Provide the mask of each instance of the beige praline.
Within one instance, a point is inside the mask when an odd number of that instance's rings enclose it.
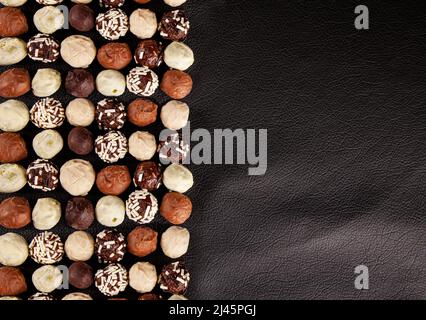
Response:
[[[94,121],[95,115],[95,108],[93,104],[90,100],[83,98],[76,98],[69,103],[66,109],[66,117],[69,123],[74,126],[80,126],[85,127],[90,125]]]
[[[137,9],[131,14],[129,19],[130,27],[130,31],[140,39],[148,39],[153,37],[157,30],[158,25],[156,16],[154,12],[148,9]]]
[[[85,160],[79,159],[68,160],[61,168],[60,171],[60,182],[63,188],[69,193],[74,196],[86,196],[93,186],[95,182],[96,176],[95,172],[91,163]]]
[[[139,262],[134,264],[129,271],[129,285],[138,292],[141,293],[151,292],[154,288],[157,282],[157,274],[155,266],[148,262]]]
[[[178,258],[182,256],[187,252],[189,244],[190,238],[190,234],[188,229],[182,227],[176,226],[171,226],[162,234],[161,241],[161,247],[165,255],[173,259]]]
[[[25,239],[21,236],[15,233],[7,233],[0,236],[0,264],[5,266],[9,266],[14,267],[22,265],[26,260],[28,256],[28,245]]]
[[[91,39],[85,36],[79,35],[73,35],[68,37],[62,41],[61,46],[60,52],[62,57],[64,61],[70,65],[75,68],[87,68],[94,60],[96,56],[96,47]]]
[[[155,155],[157,147],[155,136],[148,132],[142,131],[137,131],[131,135],[128,142],[129,146],[129,153],[139,161],[143,161],[151,159]]]
[[[85,261],[89,260],[92,256],[94,252],[94,240],[92,236],[88,233],[84,231],[76,231],[69,235],[65,243],[65,251],[69,259],[73,261]]]
[[[83,293],[75,292],[77,293],[72,293],[68,294],[61,299],[63,300],[93,300],[93,299],[90,295]]]

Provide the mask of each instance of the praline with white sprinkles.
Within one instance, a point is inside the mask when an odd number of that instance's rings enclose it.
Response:
[[[53,98],[44,98],[37,101],[33,106],[30,111],[30,119],[33,124],[38,127],[44,129],[51,129],[56,128],[62,125],[65,119],[65,110],[62,105],[61,102]]]
[[[95,151],[98,156],[102,160],[107,163],[114,163],[125,157],[127,152],[128,148],[127,138],[121,132],[117,131],[110,131],[104,135],[97,137],[95,141]]]
[[[126,242],[125,238],[123,234],[117,231],[109,229],[105,229],[99,233],[96,237],[95,246],[95,252],[98,258],[99,262],[106,263],[113,263],[121,261],[123,259],[126,252]]]
[[[158,202],[154,195],[144,189],[140,190],[137,190],[131,193],[128,198],[126,202],[126,213],[129,218],[130,219],[140,224],[145,224],[149,223],[154,219],[156,214],[158,210]]]
[[[104,13],[99,14],[96,19],[96,29],[100,34],[103,37],[108,40],[116,40],[121,37],[125,36],[129,28],[129,20],[127,16],[121,9],[113,8]]]
[[[37,159],[28,166],[26,173],[29,186],[34,189],[44,191],[42,192],[52,191],[56,189],[58,185],[59,181],[59,172],[57,168],[51,161],[43,159]]]
[[[29,254],[32,259],[37,263],[42,264],[53,264],[61,261],[64,255],[64,247],[63,243],[58,235],[48,231],[46,231],[36,235],[33,239],[29,245]]]
[[[167,292],[174,294],[183,295],[187,290],[190,279],[190,274],[182,261],[177,261],[164,266],[160,275],[159,278],[160,289]]]
[[[107,296],[116,296],[121,292],[125,290],[128,284],[128,274],[126,269],[120,264],[116,263],[109,265],[103,269],[98,270],[95,275],[95,285],[101,293]]]
[[[175,41],[181,41],[185,40],[188,34],[190,27],[190,23],[184,11],[180,10],[176,10],[167,12],[163,15],[161,20],[159,24],[159,28],[160,36],[168,40]]]
[[[129,91],[137,95],[144,96],[149,96],[153,95],[159,86],[159,82],[158,77],[156,73],[150,69],[142,66],[143,67],[138,67],[131,69],[127,77],[127,87]]]
[[[29,39],[28,44],[27,42],[28,55],[31,59],[36,61],[40,61],[44,63],[49,63],[54,62],[58,59],[60,52],[60,47],[59,42],[50,35],[40,33],[36,35]]]
[[[126,115],[125,108],[124,104],[115,99],[107,98],[98,102],[96,109],[96,115],[95,117],[98,124],[99,129],[108,130],[117,130],[123,127],[126,120]]]

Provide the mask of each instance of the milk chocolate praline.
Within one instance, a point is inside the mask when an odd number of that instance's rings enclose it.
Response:
[[[28,25],[27,20],[23,12],[19,8],[9,7],[0,8],[0,37],[13,37],[21,35],[28,31]]]
[[[154,191],[158,189],[161,184],[162,174],[161,166],[156,163],[152,161],[144,161],[139,164],[136,168],[133,181],[135,185],[141,188],[141,189],[145,189],[149,191]]]
[[[139,296],[138,300],[154,301],[155,300],[162,300],[164,299],[160,296],[156,294],[152,293],[146,293]]]
[[[93,270],[91,266],[84,262],[83,262],[77,261],[79,262],[74,262],[69,268],[69,281],[71,285],[79,289],[87,289],[93,284],[94,278]]]
[[[134,56],[136,63],[141,64],[139,65],[145,66],[152,69],[158,67],[162,63],[163,59],[163,45],[155,40],[151,39],[140,41],[135,51],[135,55]]]
[[[137,126],[142,127],[147,126],[155,122],[157,118],[158,106],[153,102],[147,99],[139,98],[130,103],[128,107],[128,111],[127,113],[129,121]]]
[[[125,166],[117,165],[113,165],[102,169],[97,175],[96,184],[99,190],[103,193],[109,195],[119,195],[125,191],[129,187],[131,183],[131,177],[128,168]]]
[[[30,91],[31,87],[30,82],[31,82],[29,73],[26,69],[22,68],[12,68],[7,70],[0,74],[0,97],[7,98],[15,98],[21,96]]]
[[[171,98],[179,100],[184,98],[189,95],[192,90],[193,83],[192,79],[190,75],[182,71],[178,70],[168,70],[164,75],[160,85],[161,90],[165,93]]]
[[[0,133],[0,163],[12,163],[20,161],[26,158],[28,154],[25,141],[20,134],[16,133],[4,132],[6,133]]]
[[[94,145],[94,139],[92,133],[87,129],[83,127],[75,127],[69,132],[68,139],[68,145],[70,149],[74,152],[79,155],[86,155],[90,153],[93,149]]]
[[[183,194],[176,192],[169,192],[163,197],[160,208],[160,212],[162,216],[172,224],[181,224],[185,222],[190,216],[192,212],[192,203],[189,197]]]
[[[31,222],[31,209],[29,203],[27,199],[23,197],[11,197],[4,200],[0,203],[0,225],[5,228],[12,229],[16,229],[23,228]]]
[[[94,28],[95,24],[95,18],[93,10],[85,4],[75,4],[71,9],[69,13],[69,22],[71,26],[77,30],[82,32],[89,31]]]
[[[65,212],[65,220],[68,226],[78,230],[85,230],[89,228],[93,222],[95,218],[94,209],[93,205],[90,200],[83,197],[74,197],[68,201]]]
[[[131,62],[132,56],[130,48],[128,44],[124,43],[115,42],[113,43],[108,43],[104,45],[98,50],[97,57],[98,62],[106,69],[110,69],[119,70],[124,68]]]
[[[0,267],[0,296],[16,296],[21,294],[27,291],[27,286],[25,278],[21,271],[17,268],[11,267]]]
[[[138,257],[144,257],[150,254],[156,250],[157,246],[157,239],[158,233],[149,227],[139,226],[134,229],[134,230],[130,232],[127,238],[127,248],[130,253]]]
[[[65,88],[68,94],[72,95],[78,98],[85,98],[89,96],[93,92],[95,88],[95,82],[92,74],[88,71],[84,69],[75,69],[68,72],[65,81]]]

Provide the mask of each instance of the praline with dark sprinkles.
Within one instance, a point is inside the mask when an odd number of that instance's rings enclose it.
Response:
[[[43,159],[38,159],[30,164],[27,169],[26,173],[29,186],[34,189],[39,190],[46,192],[55,190],[57,188],[59,181],[59,172],[57,168],[51,161]]]

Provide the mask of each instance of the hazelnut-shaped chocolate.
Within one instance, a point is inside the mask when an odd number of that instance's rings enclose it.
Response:
[[[11,7],[4,7],[0,9],[0,37],[13,37],[21,35],[28,31],[28,25],[27,20],[23,12],[19,8]]]
[[[93,10],[88,6],[84,4],[75,4],[71,9],[69,13],[69,22],[71,26],[77,30],[82,32],[89,31],[94,28],[95,24],[95,16]]]
[[[95,88],[95,82],[92,74],[88,71],[84,69],[75,69],[68,72],[65,81],[65,88],[68,94],[72,95],[79,98],[85,98],[89,96],[93,92]]]
[[[192,212],[192,203],[189,197],[183,194],[176,192],[168,192],[163,198],[160,207],[160,214],[168,221],[173,224],[179,225],[184,223],[190,216]]]
[[[144,40],[139,43],[135,51],[135,55],[134,56],[136,63],[149,68],[152,69],[160,66],[163,61],[163,45],[155,40],[149,39],[148,40]]]
[[[79,155],[87,155],[93,150],[94,146],[94,141],[93,134],[87,129],[83,127],[75,127],[69,132],[68,139],[68,145],[70,149],[74,152]]]
[[[16,229],[23,228],[31,222],[31,209],[29,203],[27,199],[23,197],[11,197],[7,198],[0,203],[0,225],[5,228],[12,229]]]
[[[161,90],[165,93],[171,98],[179,100],[184,98],[189,95],[192,90],[193,83],[192,79],[190,75],[182,71],[178,70],[168,70],[164,75],[160,85]]]
[[[124,68],[131,62],[132,58],[132,54],[129,45],[126,43],[121,43],[116,42],[112,43],[108,43],[104,45],[98,50],[97,57],[98,62],[105,68],[108,69],[119,70]]]
[[[127,166],[113,165],[102,169],[97,175],[96,184],[99,190],[103,193],[107,195],[119,195],[125,191],[129,187],[131,183],[131,179],[129,171]]]
[[[21,271],[17,268],[11,267],[0,267],[0,296],[16,296],[21,294],[27,291],[27,286],[25,278]]]
[[[149,227],[139,226],[134,229],[134,230],[130,232],[127,238],[127,248],[130,253],[138,257],[144,257],[150,254],[156,250],[157,246],[157,239],[158,233]]]
[[[28,154],[25,141],[21,136],[21,135],[17,133],[6,132],[4,133],[0,133],[0,163],[12,163],[20,161],[26,158]]]
[[[90,200],[83,197],[74,197],[67,202],[65,213],[65,220],[68,226],[78,230],[85,230],[89,228],[93,222],[95,218],[95,214],[94,207]]]
[[[158,106],[153,102],[147,99],[139,98],[130,103],[128,107],[127,116],[128,114],[128,120],[135,125],[141,127],[147,126],[155,122],[157,118]]]
[[[21,96],[30,91],[31,87],[30,82],[31,82],[29,73],[26,69],[22,68],[12,68],[7,70],[0,74],[0,97],[7,98],[15,98]]]

